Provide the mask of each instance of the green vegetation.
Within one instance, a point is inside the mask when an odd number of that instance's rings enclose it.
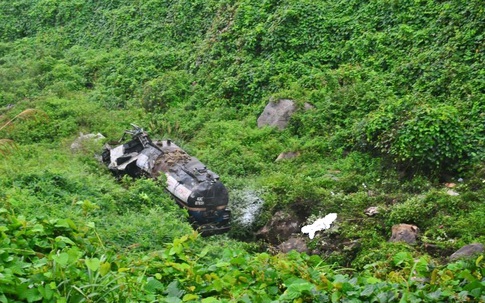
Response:
[[[485,300],[485,263],[483,255],[449,264],[446,257],[465,244],[485,242],[485,122],[485,8],[482,1],[440,1],[354,0],[316,1],[180,0],[170,1],[0,0],[0,302],[400,302],[479,302]],[[160,185],[151,180],[116,179],[94,158],[104,142],[85,143],[77,151],[69,147],[79,133],[101,133],[110,140],[117,139],[132,122],[144,127],[154,137],[171,138],[219,174],[231,192],[256,192],[264,201],[263,211],[251,228],[236,226],[230,234],[203,238],[193,232],[182,209],[178,208]],[[274,254],[273,248],[252,238],[276,211],[290,212],[304,220],[337,211],[339,217],[334,227],[320,234],[308,244],[317,254]],[[269,99],[293,98],[299,109],[285,130],[256,127],[256,121]],[[416,224],[422,232],[416,246],[388,242],[392,225],[400,223]],[[275,163],[274,159],[284,151],[300,151],[300,157]],[[364,209],[376,205],[380,211],[375,217],[364,216]],[[305,101],[315,106],[312,110],[302,110]]]

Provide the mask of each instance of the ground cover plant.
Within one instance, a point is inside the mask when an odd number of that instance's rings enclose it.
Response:
[[[484,107],[485,103],[484,10],[482,1],[319,1],[178,0],[174,1],[0,0],[0,302],[399,302],[480,302],[485,300],[485,264],[483,254],[450,263],[449,255],[469,243],[485,243]],[[150,179],[115,179],[96,159],[104,141],[85,143],[79,148],[70,149],[79,133],[101,133],[109,140],[118,139],[131,122],[142,126],[154,137],[172,139],[219,174],[237,201],[252,192],[264,204],[251,226],[234,225],[232,233],[206,238],[199,237],[186,221],[187,214],[176,206],[160,185]],[[292,213],[306,222],[331,212],[339,213],[335,226],[307,243],[312,253],[277,253],[273,244],[262,242],[255,235],[277,212]],[[256,120],[269,100],[293,99],[299,109],[284,130],[257,127]],[[422,231],[415,246],[389,242],[392,225],[401,223],[415,224]],[[275,162],[279,153],[298,150],[299,158]],[[369,206],[378,206],[379,214],[371,218],[363,213]],[[314,107],[303,111],[305,101]]]

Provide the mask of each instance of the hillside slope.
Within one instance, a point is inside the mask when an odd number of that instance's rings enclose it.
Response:
[[[485,13],[482,1],[315,1],[179,0],[172,1],[0,0],[0,221],[0,301],[7,302],[160,301],[244,302],[352,300],[389,302],[398,300],[447,301],[484,300],[485,264],[482,257],[447,264],[450,253],[469,243],[485,243],[484,107],[485,103]],[[69,147],[80,132],[100,132],[110,140],[118,139],[131,122],[141,125],[154,137],[171,138],[219,174],[230,190],[233,212],[240,215],[253,200],[264,203],[249,226],[235,220],[231,234],[203,239],[192,233],[185,214],[156,183],[149,180],[114,179],[92,156],[100,150],[102,142],[89,144],[74,152]],[[298,222],[299,226],[332,212],[339,216],[332,228],[304,241],[310,254],[276,254],[276,246],[288,238],[274,228],[261,242],[257,231],[279,216]],[[298,109],[286,129],[258,128],[255,122],[269,100],[294,99]],[[416,245],[388,242],[394,224],[414,224],[421,230]],[[280,152],[299,152],[295,159],[275,162]],[[374,205],[380,214],[369,218],[363,212]],[[305,101],[314,109],[303,111]]]

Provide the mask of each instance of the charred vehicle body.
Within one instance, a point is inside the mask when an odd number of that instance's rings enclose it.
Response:
[[[196,158],[190,155],[170,140],[164,140],[152,141],[143,129],[132,124],[133,129],[125,132],[122,138],[115,144],[107,144],[102,155],[102,160],[115,175],[129,175],[133,177],[139,177],[144,176],[156,179],[163,173],[166,177],[166,189],[180,206],[188,210],[190,220],[192,225],[204,235],[209,235],[228,231],[230,227],[230,212],[228,208],[228,193],[226,188],[221,182],[218,175],[208,169]],[[131,139],[124,143],[125,135],[130,135]]]

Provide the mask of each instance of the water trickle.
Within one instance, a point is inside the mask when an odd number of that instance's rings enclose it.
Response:
[[[258,193],[253,190],[247,189],[243,189],[241,190],[237,190],[231,191],[230,196],[230,207],[232,214],[232,218],[234,223],[242,227],[251,227],[254,223],[258,217],[265,202],[259,197]]]

